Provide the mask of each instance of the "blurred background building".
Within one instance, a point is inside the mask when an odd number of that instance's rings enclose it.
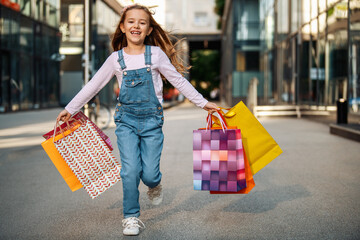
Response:
[[[255,77],[259,82],[257,88],[258,101],[259,105],[270,104],[304,105],[321,107],[336,105],[336,101],[342,98],[347,99],[352,113],[359,113],[360,77],[359,79],[360,63],[360,1],[356,0],[233,0],[226,0],[222,21],[222,50],[221,75],[222,97],[230,105],[234,105],[237,101],[246,99],[249,82]]]
[[[1,0],[0,9],[0,91],[0,112],[5,112],[63,106],[80,90],[84,82],[83,70],[84,42],[84,1],[76,0],[12,0]],[[91,7],[90,16],[90,52],[89,56],[90,62],[90,76],[93,75],[110,53],[110,40],[109,35],[116,29],[122,7],[116,0],[95,0],[89,2]],[[109,102],[113,100],[114,79],[101,93],[102,101]]]
[[[179,46],[184,50],[183,61],[193,66],[187,76],[193,85],[206,97],[216,99],[220,87],[220,98],[229,105],[248,98],[249,83],[253,79],[257,79],[257,101],[259,105],[280,105],[325,107],[334,106],[337,100],[342,98],[347,99],[352,113],[359,113],[360,76],[360,0],[163,0],[90,0],[90,36],[89,69],[90,79],[112,50],[110,46],[110,37],[116,28],[122,7],[136,2],[150,7],[155,13],[154,17],[164,28],[179,38],[185,38]],[[0,9],[0,78],[0,112],[34,109],[65,105],[84,84],[84,0],[1,0]],[[115,100],[116,80],[114,79],[100,93],[101,101],[110,104]],[[172,99],[170,84],[165,84],[165,99]]]
[[[62,36],[59,52],[66,57],[61,63],[60,70],[60,105],[65,106],[84,85],[85,45],[84,40],[85,36],[84,25],[85,20],[84,11],[84,0],[61,0],[61,11],[60,24],[59,28]],[[110,39],[111,35],[116,29],[120,16],[121,11],[123,7],[115,0],[94,0],[89,2],[89,22],[91,23],[89,26],[89,80],[95,74],[112,51],[110,44]],[[100,101],[104,103],[111,104],[116,99],[114,91],[117,87],[117,82],[115,76],[104,88],[99,94]]]

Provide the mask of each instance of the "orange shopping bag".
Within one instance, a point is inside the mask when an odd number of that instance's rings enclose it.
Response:
[[[58,151],[55,146],[54,144],[54,140],[56,141],[68,135],[77,129],[80,125],[80,123],[78,123],[69,128],[65,131],[63,133],[62,129],[60,133],[46,140],[41,144],[43,148],[65,181],[69,187],[73,192],[83,187],[82,185],[70,168]],[[56,131],[56,126],[55,129]]]

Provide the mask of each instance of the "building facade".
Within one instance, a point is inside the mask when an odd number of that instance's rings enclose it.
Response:
[[[0,113],[5,112],[62,106],[66,105],[77,92],[82,88],[84,81],[84,67],[83,63],[84,43],[84,1],[76,0],[11,0],[2,0],[0,6]],[[90,54],[90,77],[96,73],[111,51],[110,42],[110,36],[114,31],[119,20],[122,7],[116,0],[89,0],[91,21],[90,28],[91,49]],[[114,103],[116,83],[114,78],[99,94],[101,102]]]
[[[60,0],[39,0],[35,1],[15,0],[11,1],[1,1],[0,8],[0,112],[4,112],[42,108],[46,107],[57,106],[59,99],[59,58],[60,34],[58,30],[60,13]]]
[[[60,73],[61,77],[60,82],[60,105],[65,106],[84,85],[84,37],[85,39],[84,26],[85,19],[84,14],[84,1],[76,0],[61,0],[61,7],[60,30],[62,34],[60,53],[64,55],[65,59],[61,62]],[[89,72],[89,81],[113,50],[110,44],[111,35],[115,30],[119,21],[122,8],[120,4],[115,0],[89,0],[90,15],[90,23],[89,29],[90,35]],[[100,101],[109,105],[113,104],[116,98],[114,89],[118,86],[115,77],[99,93]]]
[[[356,0],[236,0],[227,1],[223,20],[222,43],[223,52],[222,61],[222,95],[229,105],[241,100],[246,99],[248,86],[251,79],[255,78],[259,79],[258,90],[258,104],[280,104],[307,105],[319,107],[336,105],[336,101],[342,98],[348,100],[350,112],[359,113],[359,103],[360,85],[359,74],[360,58],[359,54],[360,32],[360,1]]]

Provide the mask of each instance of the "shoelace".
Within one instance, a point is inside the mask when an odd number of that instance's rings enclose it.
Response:
[[[159,197],[162,190],[162,186],[161,185],[157,185],[159,186],[152,188],[151,187],[147,193],[150,199],[152,199],[156,197]]]
[[[131,217],[129,218],[123,219],[122,222],[122,226],[126,228],[130,228],[135,227],[144,228],[144,229],[146,228],[143,222],[139,219],[135,217]]]

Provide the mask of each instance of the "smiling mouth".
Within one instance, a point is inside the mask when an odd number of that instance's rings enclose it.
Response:
[[[139,35],[142,34],[138,31],[130,31],[131,34]]]

